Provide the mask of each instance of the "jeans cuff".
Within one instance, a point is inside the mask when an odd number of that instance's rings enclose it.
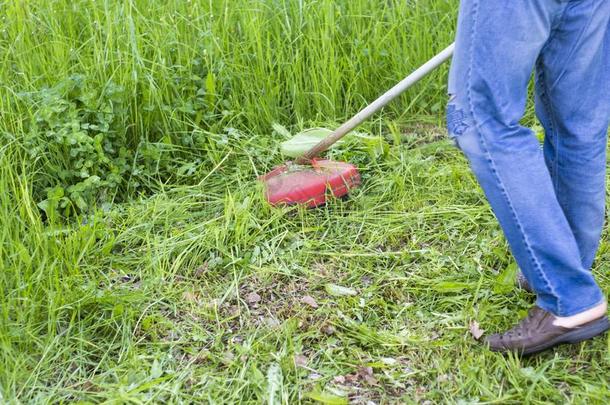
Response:
[[[558,317],[566,317],[573,316],[586,311],[595,307],[601,304],[606,301],[606,299],[601,291],[597,294],[600,297],[592,304],[588,304],[579,307],[571,308],[567,311],[558,311],[552,305],[548,305],[538,299],[536,302],[536,305],[545,310]]]

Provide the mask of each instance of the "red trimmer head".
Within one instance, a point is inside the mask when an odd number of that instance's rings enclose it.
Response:
[[[260,178],[265,183],[265,195],[268,202],[273,206],[303,204],[313,208],[326,203],[328,197],[333,196],[337,198],[343,197],[360,184],[361,178],[357,169],[353,164],[328,160],[311,160],[311,166],[299,165],[290,162],[277,168]]]
[[[297,163],[304,163],[308,165],[298,165],[290,163],[276,168],[271,172],[259,178],[265,183],[267,200],[273,205],[286,205],[305,204],[310,207],[316,207],[325,203],[329,194],[338,197],[345,196],[352,189],[360,184],[360,176],[356,167],[348,163],[314,159],[356,127],[443,63],[453,54],[454,45],[452,44],[399,83],[319,142],[303,155],[297,158]]]

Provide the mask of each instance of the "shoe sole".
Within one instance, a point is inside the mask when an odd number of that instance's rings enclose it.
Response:
[[[604,333],[610,329],[610,323],[608,317],[604,316],[596,321],[594,321],[585,327],[575,329],[540,345],[528,348],[522,351],[519,351],[520,354],[526,356],[540,352],[561,344],[575,344],[587,340]]]

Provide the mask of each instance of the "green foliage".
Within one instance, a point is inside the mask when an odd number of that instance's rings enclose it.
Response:
[[[494,286],[494,292],[501,294],[506,293],[510,291],[514,288],[515,282],[519,269],[516,263],[517,262],[513,262],[505,268],[497,277]]]
[[[126,141],[126,120],[127,106],[123,89],[111,81],[102,86],[87,80],[84,75],[72,75],[55,86],[33,94],[29,93],[21,96],[32,97],[36,106],[29,130],[24,139],[24,146],[30,159],[39,160],[41,164],[35,184],[34,195],[39,197],[44,189],[47,198],[38,204],[51,216],[59,209],[66,213],[84,211],[92,204],[110,202],[125,183],[125,177],[129,174],[134,156]]]
[[[349,197],[318,210],[272,209],[264,202],[257,176],[284,160],[278,144],[307,127],[335,127],[454,39],[456,0],[332,0],[298,1],[252,0],[0,1],[0,357],[0,402],[5,403],[325,403],[523,403],[610,403],[608,341],[601,338],[525,360],[489,353],[469,336],[468,327],[474,319],[489,333],[506,327],[531,305],[530,296],[513,288],[514,266],[497,224],[460,153],[443,139],[442,118],[447,67],[435,72],[328,153],[330,157],[359,164],[364,184]],[[606,268],[610,253],[606,230],[595,272],[606,291],[609,285]]]
[[[194,158],[182,149],[206,147],[209,140],[203,137],[200,129],[194,130],[185,136],[173,137],[168,134],[162,136],[156,141],[139,139],[129,123],[131,119],[130,103],[125,89],[111,81],[101,84],[81,74],[77,74],[65,78],[53,87],[34,92],[20,94],[21,101],[32,105],[33,113],[23,140],[23,146],[30,160],[36,163],[33,195],[40,201],[38,206],[53,218],[59,213],[65,216],[89,212],[96,207],[106,207],[111,203],[124,200],[131,192],[144,188],[150,184],[150,179],[189,178],[203,162],[201,158]],[[171,111],[208,126],[217,121],[222,121],[222,114],[215,116],[217,110],[214,77],[210,71],[205,80],[191,72],[178,71],[175,76],[183,91],[192,93],[192,99],[185,103],[180,100],[161,106],[163,110]],[[228,145],[230,136],[237,134],[235,129],[227,127],[226,132],[216,144]],[[156,111],[153,107],[144,106],[144,110]]]

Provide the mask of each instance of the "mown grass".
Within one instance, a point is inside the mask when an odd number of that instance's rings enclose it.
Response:
[[[332,157],[357,163],[363,172],[364,185],[345,201],[336,201],[318,210],[272,209],[264,203],[256,176],[282,160],[277,147],[282,137],[270,129],[274,121],[292,128],[337,124],[452,39],[456,4],[446,1],[181,1],[57,2],[1,2],[0,148],[0,396],[1,402],[222,403],[374,402],[379,403],[501,403],[546,402],[607,403],[609,399],[610,342],[608,336],[527,359],[491,354],[471,337],[468,330],[471,320],[490,332],[509,326],[532,304],[533,297],[512,288],[512,260],[500,231],[464,160],[436,125],[443,114],[445,70],[431,77],[362,129],[392,145],[384,155],[361,145],[335,150]],[[120,123],[108,136],[115,145],[131,151],[130,167],[116,188],[105,188],[85,209],[55,210],[39,205],[49,187],[61,186],[61,171],[53,178],[48,170],[76,167],[60,146],[32,155],[25,145],[32,136],[43,139],[51,132],[33,124],[46,113],[53,98],[37,96],[42,89],[55,86],[75,74],[81,75],[88,89],[106,89],[110,82],[123,89],[116,98],[95,93],[104,103],[85,103],[60,92],[54,96],[75,106],[79,125],[100,121],[95,109],[113,105],[111,126]],[[607,293],[610,286],[606,265],[610,249],[606,230],[594,270]],[[331,284],[355,289],[356,295],[334,296],[328,291]]]

